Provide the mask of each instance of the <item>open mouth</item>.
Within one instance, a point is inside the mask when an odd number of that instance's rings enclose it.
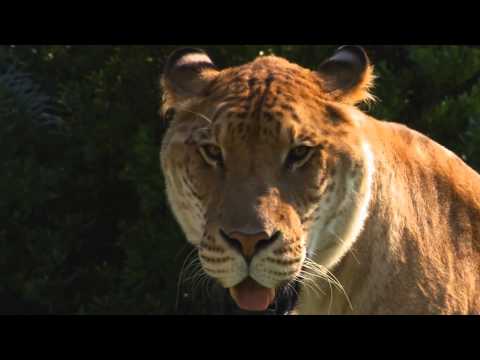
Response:
[[[230,295],[241,309],[249,311],[266,311],[275,299],[275,289],[268,288],[264,287],[248,276],[247,278],[237,285],[229,289]]]

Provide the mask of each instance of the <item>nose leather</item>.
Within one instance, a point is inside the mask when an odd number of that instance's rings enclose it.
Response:
[[[229,234],[230,238],[237,240],[241,244],[242,248],[242,252],[244,256],[248,258],[252,257],[255,252],[257,243],[262,240],[269,240],[269,235],[265,232],[261,232],[254,234],[247,234],[239,232],[233,232]]]

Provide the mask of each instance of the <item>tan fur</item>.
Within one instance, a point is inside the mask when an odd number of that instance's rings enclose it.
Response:
[[[379,121],[367,116],[351,105],[372,98],[369,91],[373,83],[373,68],[369,66],[361,82],[350,91],[324,92],[322,76],[278,57],[261,57],[248,64],[219,71],[209,69],[205,88],[195,97],[179,98],[166,79],[162,80],[165,92],[163,111],[174,108],[177,113],[163,141],[161,157],[170,205],[189,241],[199,247],[199,255],[204,271],[227,288],[235,286],[248,275],[265,287],[275,288],[297,277],[305,277],[296,314],[480,314],[480,177],[459,158],[430,139],[402,125]],[[251,233],[280,231],[282,236],[270,246],[258,252],[249,264],[220,237],[219,230]],[[308,161],[297,169],[284,167],[284,162],[291,147],[307,142],[315,148]],[[206,163],[198,148],[205,143],[217,144],[224,154],[224,168]],[[314,277],[301,271],[309,262],[329,270]],[[331,285],[334,277],[343,286],[344,292]],[[324,281],[330,275],[331,282]]]

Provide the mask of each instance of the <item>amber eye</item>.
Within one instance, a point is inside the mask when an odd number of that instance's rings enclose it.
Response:
[[[222,164],[223,160],[222,152],[221,150],[218,146],[210,144],[206,144],[201,146],[200,149],[201,152],[206,161],[210,163],[215,163]]]
[[[303,164],[307,159],[308,161],[308,156],[311,154],[312,148],[308,146],[303,145],[295,147],[291,150],[288,156],[287,161],[290,165],[294,165],[299,166]]]

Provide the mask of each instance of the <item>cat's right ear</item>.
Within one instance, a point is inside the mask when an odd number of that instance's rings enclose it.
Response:
[[[217,76],[219,72],[210,58],[203,50],[191,48],[183,48],[175,51],[169,56],[165,64],[161,80],[161,84],[163,89],[163,105],[169,108],[174,106],[179,102],[202,96],[203,92],[206,88]]]

